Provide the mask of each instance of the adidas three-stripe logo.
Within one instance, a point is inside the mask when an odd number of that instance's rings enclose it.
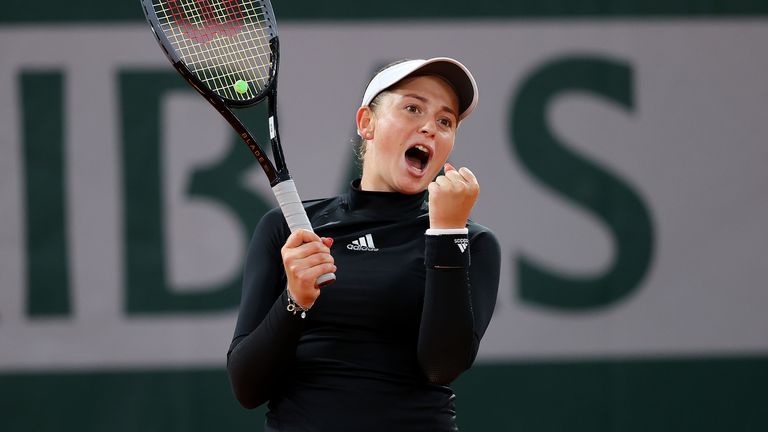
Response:
[[[356,240],[354,240],[349,244],[347,245],[347,249],[359,251],[370,251],[374,252],[380,250],[375,247],[371,233],[366,235]]]
[[[454,241],[455,243],[458,247],[462,254],[463,253],[464,253],[468,246],[468,239],[455,239]]]

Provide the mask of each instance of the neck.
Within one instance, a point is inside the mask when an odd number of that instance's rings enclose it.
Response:
[[[373,179],[372,176],[366,176],[364,171],[360,184],[360,189],[364,191],[379,192],[397,192],[395,190],[384,182],[379,179]]]
[[[376,170],[370,167],[372,157],[369,156],[363,160],[362,177],[359,185],[360,189],[365,191],[386,192],[396,192],[393,188],[381,179],[381,177],[375,174]]]
[[[397,219],[414,216],[423,213],[422,206],[426,197],[426,191],[416,194],[409,195],[396,192],[384,191],[367,190],[362,187],[360,179],[352,182],[349,197],[349,209],[355,211],[372,212],[379,217],[391,217]]]

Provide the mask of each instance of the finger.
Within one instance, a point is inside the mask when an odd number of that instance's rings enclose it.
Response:
[[[330,249],[334,242],[334,239],[329,237],[322,237],[321,240],[324,245]]]
[[[428,185],[428,192],[433,196],[437,193],[439,189],[439,185],[434,181]]]
[[[435,179],[435,183],[440,187],[443,188],[450,188],[452,187],[451,182],[446,176],[439,176]]]
[[[293,273],[296,278],[307,284],[305,286],[313,285],[318,277],[326,273],[335,272],[336,268],[335,263],[331,262],[323,262],[310,266],[297,266],[293,269]]]
[[[474,174],[469,168],[465,167],[461,167],[458,171],[459,174],[469,183],[476,184],[478,183],[477,179]]]
[[[450,171],[455,171],[456,169],[451,163],[447,162],[446,162],[444,166],[444,170],[446,173]]]
[[[333,265],[335,264],[334,260],[330,254],[315,254],[303,259],[293,260],[285,264],[285,270],[290,279],[291,277],[296,278],[302,278],[307,277],[306,272],[318,266],[323,266],[327,264]],[[314,282],[314,279],[310,279],[311,282]]]
[[[465,185],[469,182],[458,172],[460,171],[453,170],[451,171],[446,172],[445,176],[451,180],[451,181],[464,185]]]
[[[282,251],[284,258],[295,260],[302,259],[315,254],[330,254],[330,249],[326,245],[319,241],[312,241],[314,242],[305,243],[297,247],[293,248],[284,247]]]
[[[296,262],[297,265],[303,268],[310,268],[325,263],[329,263],[333,264],[335,261],[331,254],[323,253],[318,253],[306,257]]]
[[[313,283],[321,276],[328,273],[335,273],[337,269],[336,265],[332,263],[323,263],[323,264],[312,267],[308,269],[302,276],[306,278],[307,281]],[[321,287],[315,286],[317,288]]]
[[[298,229],[289,236],[284,245],[286,247],[290,248],[294,248],[299,246],[305,243],[316,241],[320,241],[320,238],[314,233],[310,231],[303,229]]]

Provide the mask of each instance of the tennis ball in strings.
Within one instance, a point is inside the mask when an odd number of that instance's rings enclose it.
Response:
[[[249,87],[247,83],[243,80],[237,80],[234,84],[234,89],[237,93],[242,94],[246,93],[248,91]]]

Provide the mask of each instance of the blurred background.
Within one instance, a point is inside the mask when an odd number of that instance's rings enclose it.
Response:
[[[472,219],[495,230],[503,248],[502,275],[496,311],[475,366],[455,382],[460,428],[465,431],[768,431],[768,282],[768,3],[763,0],[685,0],[393,1],[369,4],[353,1],[274,0],[281,35],[280,118],[285,152],[303,199],[339,194],[356,174],[353,150],[354,116],[368,79],[379,66],[399,58],[451,56],[466,64],[478,80],[480,101],[474,115],[461,125],[452,162],[473,168],[483,188]],[[275,203],[257,164],[222,119],[179,78],[163,55],[143,17],[139,1],[4,1],[0,18],[0,431],[161,431],[262,430],[264,409],[243,410],[230,393],[224,361],[236,318],[244,250],[254,224]],[[265,134],[261,107],[241,114],[256,132]]]

